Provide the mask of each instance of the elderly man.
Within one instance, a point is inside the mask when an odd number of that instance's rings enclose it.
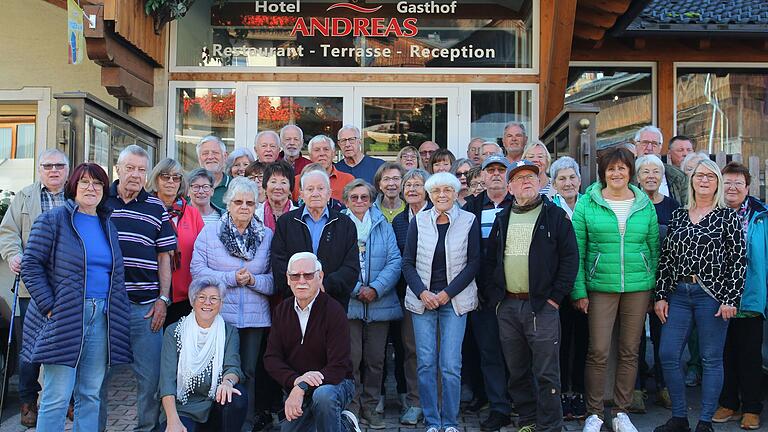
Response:
[[[524,148],[528,141],[527,133],[524,124],[517,122],[509,122],[503,130],[502,143],[506,152],[507,159],[511,162],[515,162],[522,159]]]
[[[503,150],[498,144],[491,142],[485,141],[482,145],[480,149],[480,165],[489,157],[493,155],[503,155]]]
[[[342,201],[343,189],[350,182],[354,180],[354,176],[348,173],[342,172],[334,167],[333,161],[335,150],[335,145],[332,139],[324,135],[316,135],[308,142],[308,147],[310,158],[312,163],[318,163],[324,168],[326,173],[330,180],[331,189],[330,192],[332,197],[338,201]],[[293,196],[294,201],[298,200],[300,192],[300,179],[303,173],[299,172],[296,175]]]
[[[438,150],[439,146],[435,142],[431,141],[424,141],[419,147],[419,159],[421,168],[427,171],[431,174],[432,172],[430,161],[432,154]]]
[[[291,164],[296,174],[301,173],[304,167],[312,162],[303,156],[302,157],[301,151],[304,141],[304,137],[302,129],[296,125],[290,124],[283,127],[280,131],[280,140],[282,151],[283,151],[282,158]]]
[[[483,296],[479,296],[479,308],[469,313],[469,325],[479,350],[480,370],[486,395],[475,395],[477,410],[487,401],[491,404],[488,418],[480,424],[482,430],[495,431],[511,423],[510,415],[511,407],[504,380],[498,377],[505,377],[505,366],[499,341],[499,333],[494,304],[488,304]],[[482,164],[482,175],[487,188],[473,200],[468,200],[463,210],[473,213],[481,223],[482,249],[483,254],[489,253],[486,248],[491,229],[497,214],[511,204],[513,198],[507,191],[507,171],[510,165],[505,157],[500,155],[491,155]],[[481,293],[486,283],[484,275],[489,274],[481,270],[475,280]]]
[[[519,425],[521,429],[539,432],[560,431],[562,427],[562,411],[560,399],[559,354],[560,331],[559,306],[571,292],[578,268],[578,252],[574,230],[564,211],[539,193],[540,185],[537,166],[525,159],[512,164],[508,173],[509,189],[513,196],[511,205],[498,214],[487,243],[488,252],[485,256],[485,267],[488,277],[485,289],[487,304],[496,309],[501,343],[509,374],[509,391],[519,413]],[[546,271],[542,271],[541,263],[546,263]]]
[[[687,177],[683,171],[669,163],[664,164],[665,170],[659,192],[674,199],[683,206],[687,203]],[[662,132],[655,126],[645,126],[636,133],[634,138],[635,152],[636,156],[639,157],[644,155],[653,154],[661,159],[661,151],[663,140]]]
[[[299,181],[304,205],[285,214],[278,219],[272,244],[271,259],[276,293],[281,293],[287,297],[291,295],[286,279],[285,273],[289,257],[299,252],[314,252],[326,270],[324,284],[325,292],[338,301],[346,311],[352,291],[356,284],[360,273],[359,254],[357,243],[357,228],[350,218],[328,207],[331,183],[327,174],[323,171],[312,170],[304,173]]]
[[[482,144],[486,141],[482,138],[477,137],[472,139],[469,143],[467,149],[467,158],[472,161],[473,165],[479,165],[482,163],[481,158],[481,150]]]
[[[214,179],[214,192],[210,201],[215,207],[222,209],[226,207],[223,202],[223,197],[228,187],[231,177],[225,171],[225,167],[228,154],[225,145],[221,139],[216,136],[210,135],[202,138],[196,147],[196,151],[200,167],[204,168],[210,172]]]
[[[350,125],[345,125],[339,130],[337,135],[338,143],[341,148],[344,158],[335,164],[336,167],[339,171],[351,174],[356,178],[360,178],[372,184],[377,170],[384,162],[384,160],[365,155],[363,153],[363,144],[360,131],[357,127]]]
[[[350,332],[346,314],[343,308],[326,294],[326,277],[320,262],[314,254],[307,252],[300,252],[291,256],[283,276],[288,281],[293,297],[285,300],[276,307],[272,319],[272,326],[263,360],[266,371],[288,392],[284,410],[286,421],[281,428],[283,432],[299,432],[312,431],[323,432],[360,431],[356,417],[344,408],[352,399],[354,390]]]
[[[278,158],[280,150],[280,143],[281,141],[279,135],[275,132],[271,130],[265,130],[257,134],[254,145],[254,151],[257,161],[267,164],[270,163],[275,162]]]
[[[691,138],[683,135],[677,135],[670,139],[668,146],[668,162],[674,166],[682,170],[682,162],[687,155],[696,151],[695,144]]]
[[[26,245],[32,225],[41,213],[64,204],[64,188],[69,172],[69,162],[67,156],[56,148],[42,151],[38,157],[37,181],[19,191],[11,203],[0,225],[0,257],[7,262],[12,273],[20,274],[23,251]],[[40,363],[30,363],[20,360],[19,369],[19,393],[21,405],[21,424],[26,427],[35,427],[37,418],[37,399],[41,389],[38,379],[40,368]],[[17,328],[23,328],[23,322],[27,308],[30,302],[30,295],[24,285],[20,284],[19,298],[20,322]]]
[[[131,343],[134,348],[133,370],[137,380],[137,406],[138,422],[135,431],[152,432],[158,427],[159,404],[155,396],[158,389],[160,361],[163,338],[162,328],[170,301],[171,269],[171,254],[177,247],[175,232],[163,202],[144,191],[150,159],[145,150],[136,145],[129,145],[120,152],[116,166],[118,179],[113,182],[106,204],[112,211],[111,220],[117,228],[125,264],[125,286],[131,305]],[[102,412],[100,418],[100,430],[104,430],[106,419],[106,401],[108,380],[105,380],[102,390]],[[217,142],[208,140],[205,144],[210,145]]]

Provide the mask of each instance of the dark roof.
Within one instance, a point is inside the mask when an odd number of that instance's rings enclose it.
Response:
[[[677,33],[691,33],[710,32],[744,34],[768,32],[768,1],[764,0],[652,0],[627,28],[627,32],[648,33],[652,32]]]

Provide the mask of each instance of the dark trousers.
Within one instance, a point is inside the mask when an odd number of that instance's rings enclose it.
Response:
[[[23,361],[20,355],[19,364],[19,396],[21,403],[37,404],[39,392],[42,390],[38,380],[40,373],[41,364],[32,362]],[[20,311],[18,329],[23,329],[25,315],[30,302],[30,298],[20,298],[18,299]],[[19,350],[21,353],[22,339],[17,337]],[[23,332],[17,332],[20,336]]]
[[[559,361],[560,324],[559,311],[547,303],[540,311],[534,313],[529,301],[506,298],[499,306],[497,312],[500,339],[509,374],[509,393],[520,415],[519,426],[535,424],[537,432],[561,431],[562,427],[562,416]]]
[[[468,318],[462,343],[462,356],[461,379],[462,385],[467,385],[472,391],[474,399],[487,400],[487,397],[480,365],[480,356],[479,349],[474,334],[475,330],[473,327],[471,319]]]
[[[167,309],[167,313],[166,318],[164,324],[164,329],[176,322],[183,317],[188,315],[192,310],[192,306],[188,300],[184,300],[178,302],[172,303]]]
[[[361,320],[349,320],[351,347],[351,356],[355,381],[355,390],[354,395],[348,406],[350,411],[358,415],[361,411],[372,412],[377,404],[380,393],[380,385],[383,374],[383,366],[385,362],[386,342],[389,329],[389,321],[365,323]]]
[[[660,359],[659,354],[661,331],[661,322],[655,312],[649,312],[648,316],[650,331],[650,336],[653,347],[653,354],[654,362],[653,367],[654,379],[656,386],[656,391],[660,390],[666,386]],[[635,388],[639,390],[646,390],[646,382],[649,375],[650,369],[645,359],[647,350],[647,339],[644,330],[640,342],[638,365],[638,370]]]
[[[405,374],[405,354],[403,341],[401,320],[390,321],[390,324],[387,345],[392,344],[394,352],[394,374],[396,382],[397,394],[407,394],[407,384]],[[381,396],[386,395],[386,390],[385,384],[388,374],[388,363],[385,359],[382,377],[381,388]]]
[[[239,384],[234,387],[240,391],[242,395],[233,394],[231,402],[224,405],[214,402],[212,405],[207,422],[203,423],[198,423],[188,417],[180,416],[180,420],[188,432],[240,432],[244,422],[248,404],[248,395],[244,387]],[[167,427],[167,422],[163,422],[160,426],[160,431],[165,431]]]
[[[238,328],[240,343],[240,350],[241,368],[246,378],[243,384],[249,395],[253,395],[256,393],[257,383],[255,378],[258,363],[261,362],[260,352],[261,350],[262,340],[265,330],[264,328]],[[255,409],[253,399],[247,405],[245,413],[245,421],[252,422],[254,418]]]
[[[762,371],[762,356],[761,352],[763,337],[763,317],[753,317],[751,318],[735,318],[730,320],[724,350],[724,381],[719,400],[719,405],[736,411],[740,408],[745,413],[760,414],[762,410],[761,393]]]
[[[473,329],[473,335],[479,352],[480,368],[486,396],[490,403],[490,409],[507,415],[511,410],[511,406],[506,387],[506,368],[500,344],[498,323],[495,308],[485,306],[469,313],[469,320]]]
[[[259,384],[256,389],[254,394],[250,398],[255,407],[256,412],[280,411],[283,407],[283,396],[282,387],[268,374],[264,368],[263,361],[259,361],[256,367],[255,376],[255,382]],[[265,329],[262,339],[261,347],[258,359],[262,360],[266,349],[268,337],[270,329]]]
[[[583,394],[585,390],[584,372],[589,342],[588,320],[586,315],[575,309],[568,300],[562,302],[559,312],[561,323],[560,364],[561,382],[561,388],[563,392],[571,392]]]

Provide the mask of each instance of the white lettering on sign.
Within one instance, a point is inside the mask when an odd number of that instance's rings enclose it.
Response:
[[[405,1],[401,1],[396,4],[396,8],[399,13],[406,14],[454,14],[457,6],[457,1],[453,1],[449,4],[439,4],[432,0],[426,3],[412,4]]]
[[[354,58],[367,57],[371,57],[375,58],[382,57],[388,58],[392,56],[392,50],[389,48],[350,48],[342,47],[344,48],[334,47],[332,48],[330,44],[320,44],[324,57],[332,57],[336,58],[343,57]]]
[[[304,47],[300,45],[296,47],[249,47],[245,46],[233,47],[224,47],[220,44],[212,44],[212,55],[215,57],[229,57],[233,56],[258,57],[290,57],[292,58],[304,56]]]
[[[476,58],[480,59],[485,58],[495,58],[496,56],[495,49],[489,48],[483,49],[479,48],[475,48],[471,45],[466,46],[459,48],[425,48],[420,46],[412,45],[410,47],[410,56],[416,58],[447,58],[450,62],[454,62],[457,59],[463,59]]]
[[[298,0],[294,3],[288,3],[282,1],[278,3],[272,3],[267,0],[257,0],[255,3],[255,12],[260,13],[299,13],[301,10],[300,4],[300,0]]]

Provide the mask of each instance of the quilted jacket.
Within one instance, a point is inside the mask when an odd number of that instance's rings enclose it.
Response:
[[[647,194],[630,183],[629,187],[636,197],[630,210],[624,234],[619,233],[618,220],[615,214],[601,194],[602,185],[598,182],[588,187],[582,198],[577,201],[572,220],[579,250],[579,270],[571,297],[575,300],[587,297],[589,291],[613,293],[648,291],[654,289],[659,255],[659,230],[655,209]]]
[[[24,322],[24,330],[22,355],[27,361],[76,367],[81,353],[83,320],[83,304],[85,297],[86,260],[83,243],[74,226],[74,215],[77,210],[76,204],[70,200],[64,205],[42,214],[33,224],[23,258],[21,276],[32,297]],[[124,286],[124,266],[116,228],[109,219],[109,214],[99,212],[102,227],[108,235],[113,257],[113,268],[107,305],[109,365],[132,363],[132,356],[130,342],[130,308],[127,293]]]

